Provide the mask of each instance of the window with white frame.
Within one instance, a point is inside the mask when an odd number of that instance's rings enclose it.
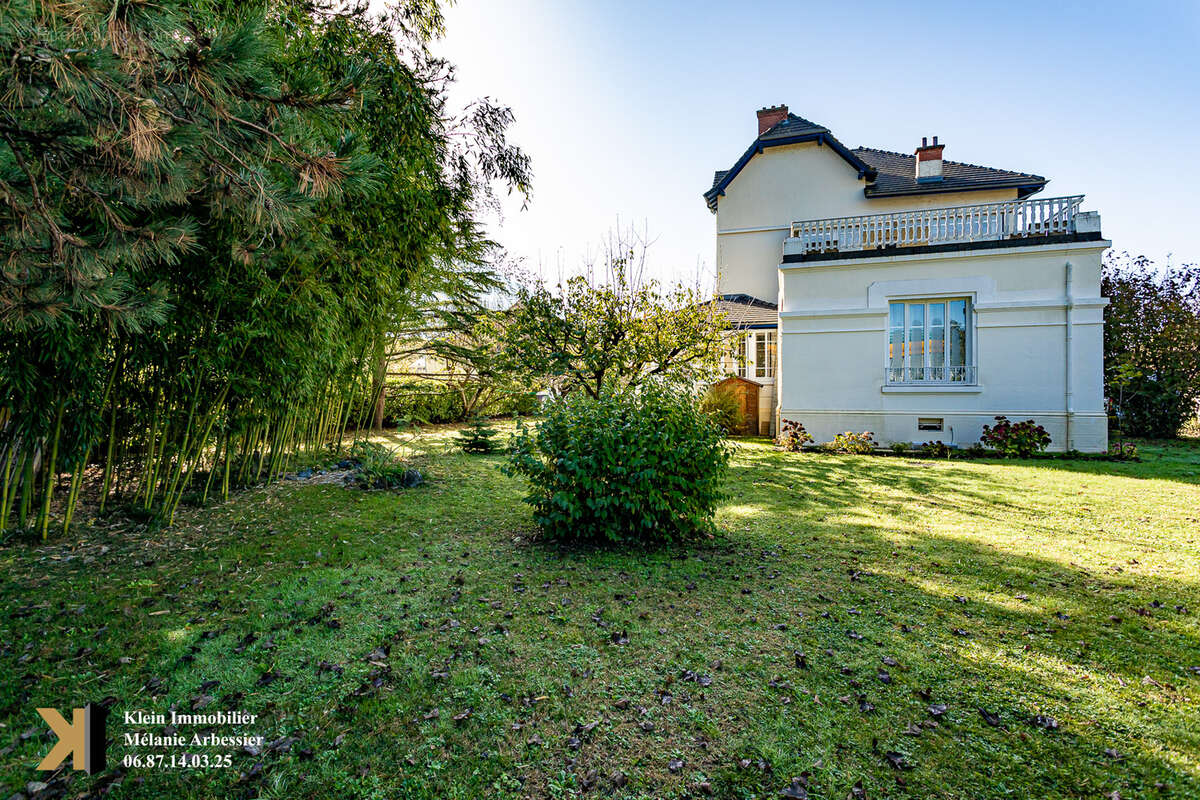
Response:
[[[726,372],[743,378],[774,379],[777,346],[776,332],[772,330],[747,332],[741,331],[734,334],[730,343],[730,348],[724,360]]]
[[[972,312],[970,298],[946,298],[934,300],[914,300],[892,301],[889,305],[889,317],[887,351],[887,383],[951,383],[974,384],[976,380],[973,356]]]
[[[773,378],[776,350],[776,331],[759,331],[754,334],[755,344],[755,378]]]

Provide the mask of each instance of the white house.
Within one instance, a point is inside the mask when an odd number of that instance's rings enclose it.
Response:
[[[1107,420],[1103,401],[1101,255],[1110,243],[1101,237],[1098,213],[1081,211],[1082,197],[1040,197],[1046,177],[943,160],[944,143],[924,140],[912,155],[868,148],[846,148],[827,128],[775,107],[758,110],[758,136],[730,169],[718,171],[705,198],[716,219],[716,260],[721,301],[738,328],[741,376],[759,383],[761,432],[773,433],[781,419],[797,419],[821,442],[845,430],[872,431],[879,442],[939,440],[962,447],[978,441],[984,425],[1001,413],[1013,420],[1035,419],[1051,433],[1053,450],[1103,451],[1107,446]]]

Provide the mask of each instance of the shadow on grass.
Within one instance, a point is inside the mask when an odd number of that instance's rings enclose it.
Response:
[[[1200,486],[1200,440],[1192,439],[1173,440],[1131,440],[1138,448],[1141,461],[1101,461],[1052,458],[1036,459],[989,459],[976,462],[997,466],[1023,466],[1053,471],[1074,472],[1082,474],[1119,477],[1143,480],[1168,480]]]

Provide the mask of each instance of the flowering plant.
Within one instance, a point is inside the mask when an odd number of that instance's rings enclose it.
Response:
[[[872,432],[866,431],[861,433],[847,432],[838,434],[828,448],[838,453],[859,454],[870,454],[876,445]]]
[[[980,441],[998,451],[1002,456],[1027,458],[1035,452],[1043,451],[1051,443],[1051,438],[1045,428],[1031,419],[1023,422],[1012,422],[1004,416],[995,416],[996,426],[984,426]]]
[[[788,452],[799,452],[804,445],[813,442],[813,437],[806,430],[802,423],[794,420],[782,420],[779,436],[776,440],[776,445],[781,449]]]
[[[1108,454],[1113,457],[1124,460],[1135,460],[1138,456],[1137,446],[1133,442],[1127,441],[1120,441],[1110,444]]]

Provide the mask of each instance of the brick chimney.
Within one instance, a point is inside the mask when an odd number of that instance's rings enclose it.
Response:
[[[758,135],[760,136],[780,122],[787,118],[788,114],[788,106],[781,104],[776,106],[763,108],[757,111],[758,129]]]
[[[939,182],[943,180],[943,160],[942,156],[944,145],[939,144],[937,135],[932,137],[932,144],[928,143],[927,137],[923,137],[921,146],[915,150],[916,162],[916,173],[915,177],[918,183]]]

